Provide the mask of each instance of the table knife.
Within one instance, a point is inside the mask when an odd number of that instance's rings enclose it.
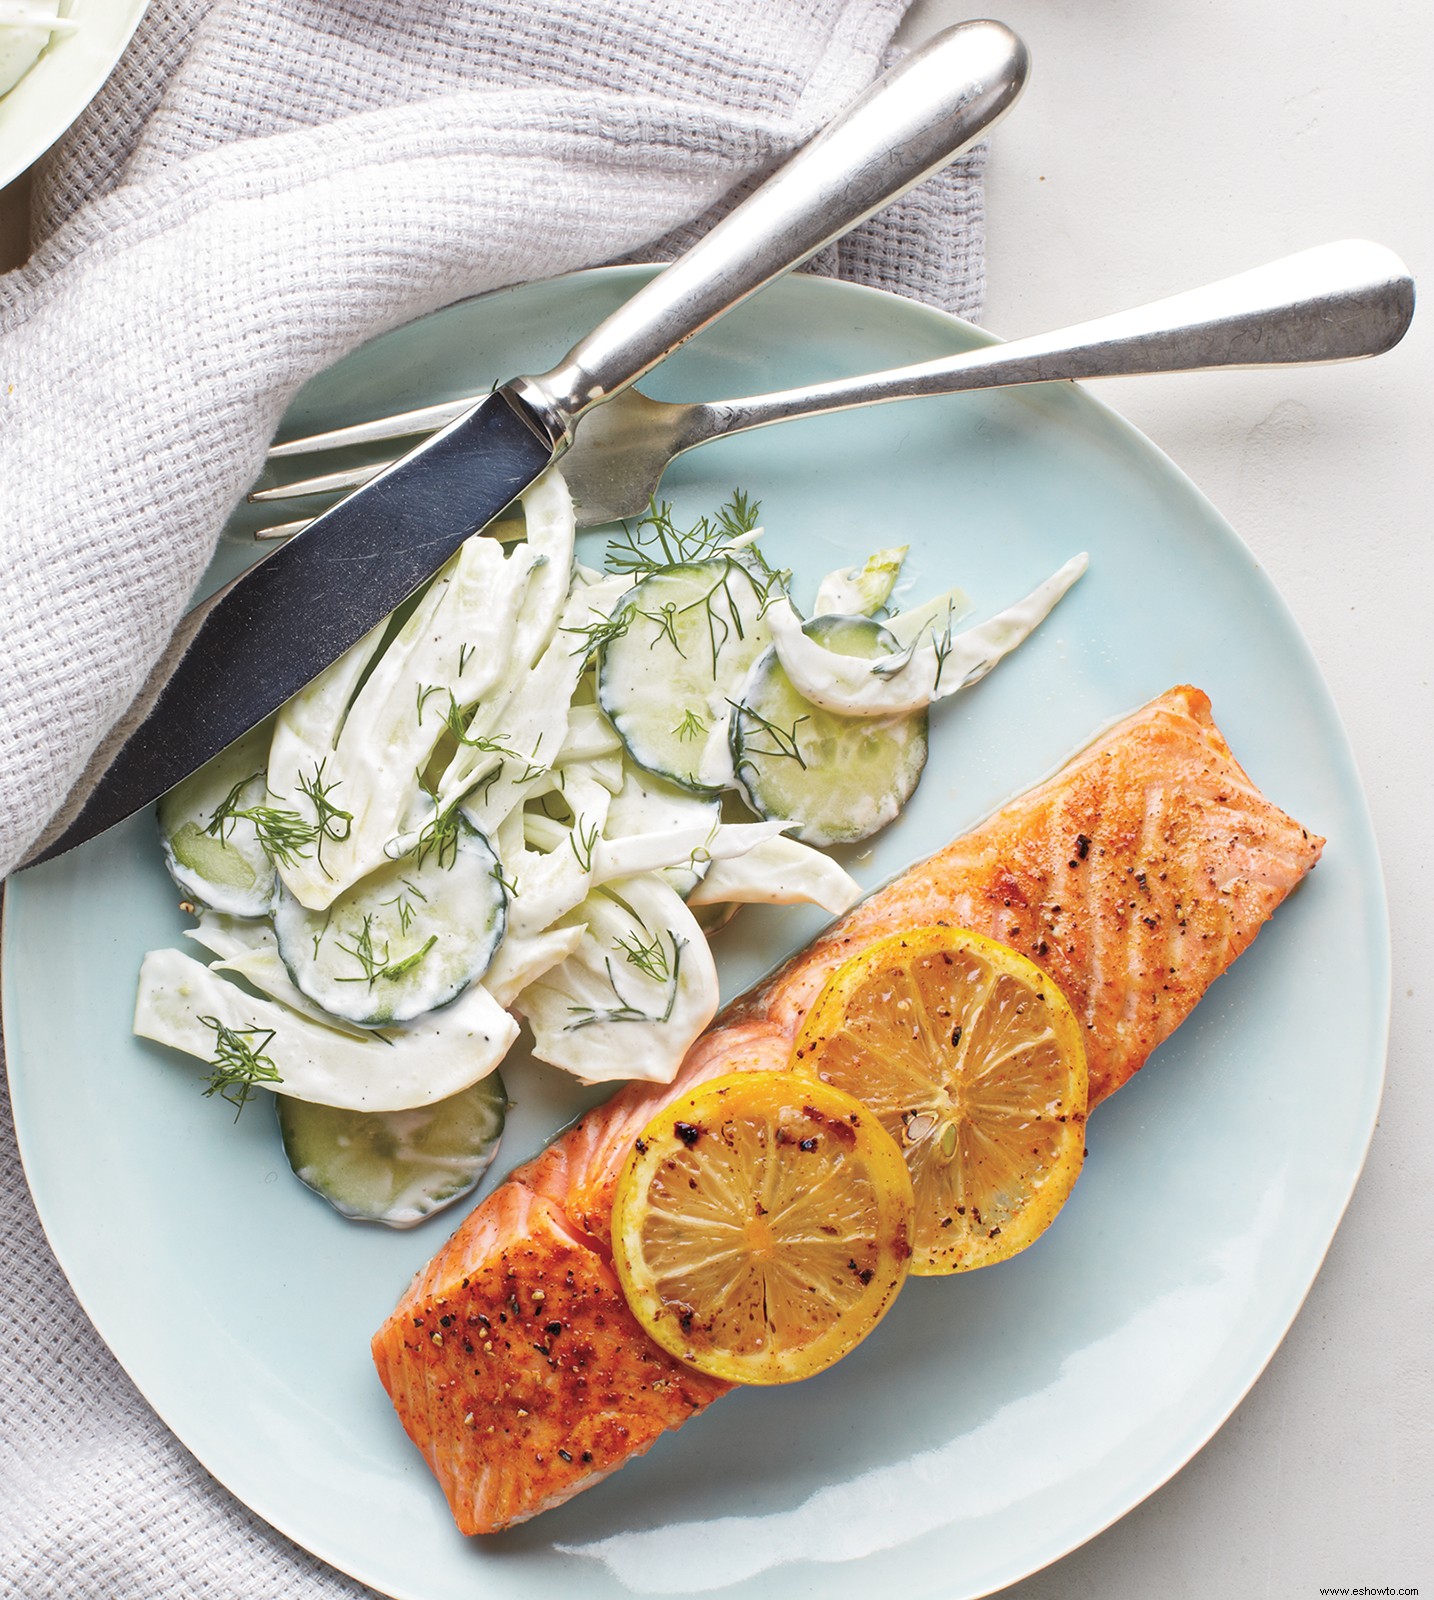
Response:
[[[997,22],[977,21],[944,30],[889,71],[699,241],[584,338],[551,371],[510,381],[315,520],[299,535],[188,613],[132,709],[106,739],[25,865],[35,864],[80,844],[154,800],[279,707],[433,575],[466,539],[489,524],[564,452],[581,417],[638,380],[692,336],[955,158],[1011,108],[1024,86],[1028,58],[1021,40]]]

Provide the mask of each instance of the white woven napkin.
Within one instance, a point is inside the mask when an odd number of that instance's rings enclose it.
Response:
[[[504,0],[157,0],[111,82],[46,166],[36,186],[38,252],[0,288],[0,874],[19,861],[161,650],[208,558],[224,516],[255,475],[287,400],[306,379],[370,336],[466,295],[608,261],[665,257],[858,92],[882,67],[908,0],[551,0],[539,8]],[[71,1600],[354,1595],[362,1592],[270,1531],[209,1479],[145,1406],[79,1311],[44,1242],[20,1174],[6,1100],[0,1125],[0,1596]],[[982,286],[980,158],[967,158],[829,253],[823,269],[975,314]]]

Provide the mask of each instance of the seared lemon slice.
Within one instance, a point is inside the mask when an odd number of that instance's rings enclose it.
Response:
[[[749,1384],[776,1384],[810,1376],[835,1362],[871,1331],[893,1301],[908,1269],[912,1187],[901,1153],[870,1112],[849,1094],[789,1073],[736,1073],[705,1083],[657,1115],[639,1137],[615,1188],[613,1227],[614,1264],[632,1310],[655,1340],[678,1358],[714,1376]]]
[[[860,1096],[902,1149],[913,1180],[916,1204],[912,1273],[930,1276],[972,1269],[1005,1259],[1026,1247],[1051,1223],[1079,1175],[1083,1156],[1088,1074],[1079,1025],[1063,995],[1040,968],[1010,948],[966,930],[937,926],[887,936],[837,968],[809,1012],[795,1044],[793,1062],[796,1071]]]

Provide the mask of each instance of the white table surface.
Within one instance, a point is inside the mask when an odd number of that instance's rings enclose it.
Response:
[[[1096,390],[1162,447],[1230,519],[1285,594],[1340,706],[1364,779],[1385,866],[1393,931],[1392,1037],[1383,1110],[1364,1174],[1316,1284],[1286,1341],[1232,1419],[1194,1460],[1128,1517],[1058,1564],[1005,1592],[1007,1600],[1312,1599],[1326,1586],[1434,1596],[1431,1393],[1434,1256],[1434,916],[1434,852],[1425,810],[1434,787],[1434,528],[1434,64],[1434,4],[1416,0],[1008,0],[992,12],[1026,39],[1034,62],[1026,96],[994,136],[988,187],[988,326],[1005,337],[1046,330],[1202,283],[1322,241],[1365,236],[1395,248],[1431,299],[1394,353],[1352,367],[1111,380]],[[907,30],[914,37],[971,13],[959,0],[919,0]]]

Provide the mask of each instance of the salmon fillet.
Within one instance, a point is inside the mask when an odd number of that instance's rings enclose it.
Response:
[[[1052,778],[1000,809],[982,825],[871,896],[719,1017],[689,1053],[672,1085],[633,1084],[594,1110],[480,1204],[413,1284],[373,1340],[373,1360],[405,1427],[434,1470],[462,1532],[494,1532],[566,1500],[644,1451],[731,1386],[683,1366],[647,1336],[626,1306],[609,1258],[613,1186],[636,1137],[661,1108],[700,1082],[729,1071],[785,1069],[800,1024],[833,968],[885,933],[942,922],[985,933],[1029,955],[1056,980],[1085,1026],[1092,1106],[1121,1087],[1178,1026],[1318,858],[1323,843],[1263,797],[1236,761],[1198,689],[1173,689],[1102,735]]]

